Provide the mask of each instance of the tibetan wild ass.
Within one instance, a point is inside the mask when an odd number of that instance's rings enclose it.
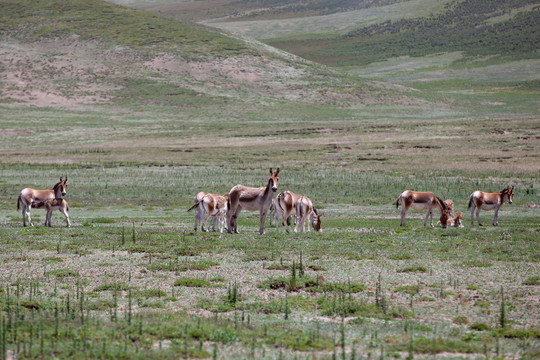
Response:
[[[450,218],[451,214],[449,210],[446,210],[445,213],[441,219],[437,224],[438,225],[439,223],[442,224],[446,221],[447,227],[457,227],[461,228],[465,226],[462,225],[462,218],[463,212],[456,212],[456,216],[452,218]],[[445,219],[442,218],[444,217]]]
[[[506,198],[511,205],[513,201],[514,190],[514,186],[509,186],[500,192],[496,193],[488,193],[480,191],[476,191],[472,193],[469,197],[470,200],[467,208],[471,208],[471,226],[474,226],[474,212],[477,208],[476,213],[477,221],[479,226],[483,226],[482,225],[479,218],[479,214],[480,210],[496,210],[492,222],[493,226],[498,226],[498,212],[500,208],[504,203]]]
[[[199,201],[194,204],[191,208],[187,210],[188,212],[197,207],[196,222],[199,216],[201,227],[201,231],[209,231],[209,226],[208,219],[212,216],[213,231],[215,231],[215,223],[217,219],[220,232],[222,233],[224,228],[227,210],[227,204],[228,194],[223,195],[206,193]],[[206,223],[206,230],[204,227],[203,223]],[[195,225],[197,231],[197,222]]]
[[[317,211],[313,206],[312,201],[308,197],[302,196],[298,201],[296,206],[297,212],[297,223],[295,227],[295,232],[297,231],[298,223],[300,226],[300,232],[304,232],[305,225],[307,225],[307,230],[309,233],[309,221],[307,224],[306,221],[310,217],[312,227],[315,231],[322,232],[321,221],[320,216]]]
[[[313,206],[311,200],[305,196],[288,191],[280,192],[275,200],[276,216],[276,231],[278,228],[279,218],[282,213],[282,222],[285,227],[287,232],[289,232],[290,219],[294,216],[296,217],[295,233],[297,230],[300,222],[301,230],[303,233],[305,221],[308,217],[311,217],[311,221],[313,228],[317,231],[321,231],[321,225],[320,218]]]
[[[410,207],[418,211],[427,210],[426,217],[425,216],[424,226],[426,226],[428,217],[430,217],[430,224],[433,228],[433,214],[432,212],[433,208],[438,207],[441,215],[441,221],[443,228],[446,228],[445,218],[443,219],[444,215],[445,205],[441,199],[437,197],[431,192],[420,192],[405,190],[398,198],[396,202],[396,207],[399,207],[399,203],[402,202],[401,221],[400,226],[405,226],[406,220],[405,221],[406,214]]]
[[[273,196],[278,187],[279,177],[278,178],[279,168],[274,172],[270,167],[270,177],[267,182],[266,186],[258,188],[249,187],[242,185],[237,185],[232,188],[229,193],[227,219],[229,233],[233,232],[238,233],[237,220],[241,210],[244,209],[248,211],[259,211],[260,215],[260,224],[259,233],[264,234],[264,225],[267,213],[272,203]]]
[[[38,190],[30,188],[26,188],[21,191],[18,197],[17,204],[17,210],[21,209],[20,208],[20,204],[22,204],[22,208],[23,226],[26,226],[26,217],[28,218],[28,222],[30,226],[34,226],[31,220],[30,211],[31,207],[33,203],[45,202],[47,200],[56,199],[60,199],[66,195],[67,189],[67,175],[64,180],[60,176],[60,181],[54,185],[52,189],[48,190]]]
[[[30,206],[33,208],[45,208],[47,211],[44,226],[52,227],[51,222],[52,213],[54,210],[58,210],[65,216],[66,220],[66,227],[71,227],[70,219],[68,214],[69,208],[68,204],[66,200],[61,198],[54,199],[50,199],[42,202],[34,203]]]

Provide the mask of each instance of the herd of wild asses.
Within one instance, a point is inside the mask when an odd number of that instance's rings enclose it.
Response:
[[[220,233],[225,229],[230,233],[238,233],[237,220],[242,209],[260,212],[260,222],[259,233],[263,234],[266,217],[270,213],[270,225],[274,220],[277,231],[280,218],[288,233],[291,218],[296,217],[295,232],[300,228],[300,232],[309,231],[309,224],[317,231],[322,231],[320,215],[307,196],[289,191],[280,192],[275,198],[274,195],[277,191],[279,179],[279,167],[276,171],[270,170],[270,175],[266,186],[255,188],[239,184],[233,187],[227,194],[221,195],[201,191],[194,198],[194,205],[186,211],[197,209],[194,230],[208,231],[210,217],[214,232],[217,220]],[[462,222],[463,211],[454,213],[454,205],[452,200],[443,200],[430,192],[420,192],[406,190],[400,194],[396,202],[396,207],[402,204],[400,225],[405,227],[405,219],[407,212],[411,206],[415,211],[427,210],[423,226],[427,226],[428,216],[433,227],[433,209],[438,208],[440,215],[439,222],[443,228],[450,227],[463,227]],[[33,226],[30,214],[30,208],[43,208],[47,210],[45,226],[51,226],[51,216],[53,210],[58,210],[65,215],[67,228],[71,226],[68,212],[69,208],[67,202],[64,198],[67,192],[67,176],[48,190],[38,190],[30,188],[23,189],[18,196],[17,205],[18,210],[22,207],[23,226],[26,226],[26,218],[30,226]],[[495,210],[492,225],[498,226],[498,211],[505,201],[513,203],[514,187],[507,186],[503,191],[492,193],[474,191],[469,197],[469,208],[471,208],[471,226],[474,226],[474,215],[475,209],[478,225],[482,226],[479,216],[480,210]]]

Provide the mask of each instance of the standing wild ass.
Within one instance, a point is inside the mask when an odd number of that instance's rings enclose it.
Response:
[[[492,222],[493,226],[498,226],[498,212],[500,208],[504,203],[507,198],[510,205],[513,201],[514,190],[514,186],[507,186],[507,188],[497,193],[488,193],[480,191],[476,191],[472,193],[469,197],[470,201],[469,200],[468,208],[472,207],[471,212],[471,226],[474,226],[474,212],[477,208],[476,213],[477,221],[479,226],[483,226],[482,225],[479,218],[479,214],[480,210],[496,210]]]
[[[209,231],[208,217],[212,216],[212,223],[213,231],[215,231],[215,223],[218,219],[218,226],[222,234],[224,228],[227,210],[227,204],[228,194],[223,195],[206,193],[188,210],[188,212],[197,207],[197,213],[196,217],[195,230],[197,230],[197,221],[200,220],[201,231]],[[204,227],[204,223],[206,223],[206,230]],[[200,192],[196,197],[200,194],[203,192]]]
[[[300,223],[302,233],[306,227],[304,225],[307,218],[311,216],[312,227],[317,231],[321,231],[321,226],[320,217],[315,210],[311,201],[309,198],[303,195],[294,193],[290,191],[285,191],[279,193],[275,201],[276,221],[276,230],[278,229],[280,213],[282,216],[282,222],[288,233],[289,231],[290,220],[292,216],[296,216],[296,223],[294,232],[297,232],[298,226]],[[309,230],[309,224],[308,226],[308,232]]]
[[[54,210],[58,210],[65,216],[66,220],[66,227],[71,227],[71,225],[68,214],[69,208],[68,204],[66,200],[61,198],[54,198],[56,199],[51,199],[41,202],[34,203],[30,206],[33,208],[45,208],[47,211],[44,226],[52,227],[51,222],[52,213]]]
[[[31,207],[33,203],[42,202],[53,199],[60,199],[66,195],[67,189],[67,175],[64,180],[60,176],[60,181],[54,185],[52,189],[48,190],[38,190],[30,188],[26,188],[21,191],[18,197],[17,204],[17,210],[21,209],[20,208],[20,204],[22,204],[22,210],[23,226],[26,226],[26,217],[28,218],[29,226],[34,226],[31,220],[30,211]]]
[[[233,187],[229,193],[227,219],[229,233],[234,232],[238,234],[237,221],[240,211],[243,209],[250,211],[260,211],[260,224],[259,233],[264,234],[264,225],[267,213],[272,203],[273,196],[278,186],[279,176],[279,167],[274,173],[271,167],[270,169],[270,178],[269,178],[266,186],[258,188],[248,187],[240,184]]]
[[[442,200],[434,195],[432,192],[420,192],[405,190],[398,198],[396,202],[396,207],[399,207],[399,203],[402,202],[401,221],[400,226],[405,226],[405,220],[406,214],[410,207],[418,211],[427,210],[426,217],[425,216],[424,226],[426,226],[428,217],[430,217],[430,224],[433,228],[433,214],[432,212],[433,208],[438,207],[441,215],[440,220],[443,228],[446,228],[446,222],[448,218],[444,216],[444,211],[446,210],[446,206]]]

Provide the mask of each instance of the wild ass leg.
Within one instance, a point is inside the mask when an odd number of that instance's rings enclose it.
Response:
[[[279,221],[279,219],[281,215],[280,211],[280,207],[278,203],[277,198],[276,201],[274,209],[274,218],[276,229],[276,231],[278,231]]]
[[[22,212],[23,226],[26,227],[26,206],[24,203],[22,206]]]
[[[259,232],[261,235],[264,234],[264,225],[266,218],[268,209],[261,209],[260,214],[260,225]]]
[[[217,215],[215,216],[213,216],[210,223],[211,223],[213,233],[214,232],[216,231],[215,224],[216,226],[217,216]],[[207,224],[207,226],[207,231],[209,228]]]
[[[401,217],[401,221],[400,226],[406,226],[406,214],[408,209],[404,203],[402,205]]]
[[[496,207],[495,212],[492,222],[493,227],[494,226],[498,226],[498,214],[499,208],[497,208]]]
[[[475,208],[474,201],[471,205],[471,226],[474,226],[474,214]]]
[[[479,207],[477,207],[476,212],[477,221],[479,226],[483,226],[480,221],[479,216],[479,215],[481,208]]]
[[[66,227],[71,227],[71,222],[70,224],[69,216],[66,210],[64,209],[60,209],[60,213],[61,211],[64,215],[66,219]]]
[[[231,231],[234,231],[235,233],[239,233],[237,226],[237,220],[241,211],[241,207],[239,206],[238,206],[235,212],[232,216],[231,221],[232,227]]]
[[[197,207],[197,213],[195,217],[195,219],[194,230],[197,231],[199,227],[199,221],[200,223],[201,229],[203,225],[202,225],[204,213],[204,208],[201,201]]]
[[[46,215],[44,226],[52,227],[51,222],[52,214],[53,210],[49,207],[47,207],[46,210],[47,210]]]
[[[29,226],[34,226],[31,220],[30,209],[31,209],[31,205],[27,205],[25,209],[26,209],[25,214],[26,212],[26,216],[28,219]],[[24,220],[24,215],[23,218]],[[26,226],[25,224],[24,226]]]

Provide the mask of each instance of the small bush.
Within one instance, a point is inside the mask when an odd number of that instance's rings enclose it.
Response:
[[[540,276],[533,276],[528,278],[521,284],[526,285],[540,285]]]
[[[76,277],[80,276],[79,275],[78,273],[72,270],[68,269],[56,269],[54,270],[48,271],[44,274],[47,276],[54,276],[57,278]]]
[[[157,297],[159,298],[167,296],[167,294],[165,291],[158,289],[146,289],[137,292],[136,295],[140,297],[150,298],[151,297]]]
[[[485,331],[490,330],[490,328],[487,324],[479,322],[476,322],[470,325],[470,329],[478,331]]]
[[[467,317],[463,316],[458,316],[453,319],[453,323],[456,324],[461,325],[468,324],[468,320]]]
[[[180,278],[175,281],[173,285],[175,286],[194,287],[209,287],[213,285],[209,282],[205,280],[196,278]]]
[[[97,287],[93,290],[94,292],[107,291],[126,291],[130,289],[130,286],[120,283],[106,283]]]
[[[399,272],[403,272],[407,273],[412,272],[420,272],[424,273],[428,271],[427,270],[426,267],[418,265],[416,266],[407,267],[401,270],[399,270]]]

